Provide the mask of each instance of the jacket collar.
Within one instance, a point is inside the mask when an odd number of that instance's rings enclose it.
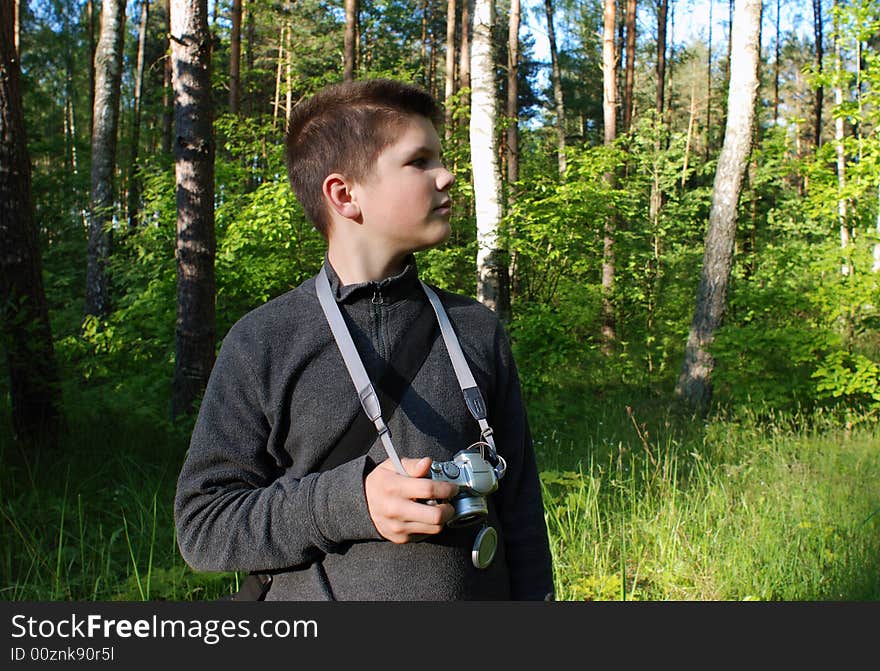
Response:
[[[384,303],[390,303],[407,297],[420,289],[417,265],[414,255],[410,254],[406,260],[404,269],[399,274],[388,277],[378,281],[372,281],[343,285],[338,275],[329,260],[329,256],[325,253],[324,263],[321,272],[326,270],[332,292],[337,301],[341,303],[353,303],[363,299],[370,300],[380,291]]]

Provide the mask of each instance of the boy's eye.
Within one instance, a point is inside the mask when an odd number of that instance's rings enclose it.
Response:
[[[426,166],[428,162],[427,158],[421,157],[412,160],[409,164],[415,167],[421,168]]]

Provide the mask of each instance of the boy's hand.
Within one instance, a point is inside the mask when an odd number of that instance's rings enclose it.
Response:
[[[421,540],[427,535],[438,534],[454,513],[454,508],[447,502],[430,505],[419,500],[444,500],[455,496],[459,490],[457,486],[447,482],[435,481],[425,477],[429,471],[431,459],[426,457],[421,459],[402,458],[402,464],[411,478],[397,473],[389,459],[385,460],[370,472],[365,479],[365,492],[370,516],[377,530],[386,539],[399,544]]]

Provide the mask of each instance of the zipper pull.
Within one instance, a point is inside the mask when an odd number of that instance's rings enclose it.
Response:
[[[372,296],[371,302],[375,305],[382,305],[384,301],[380,288],[378,284],[376,284],[373,297]]]

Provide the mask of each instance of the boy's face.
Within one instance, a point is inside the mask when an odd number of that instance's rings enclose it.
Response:
[[[434,247],[447,239],[450,233],[450,198],[448,192],[455,178],[444,166],[441,160],[441,143],[435,128],[427,118],[412,115],[396,132],[396,140],[379,154],[373,169],[365,178],[352,186],[351,195],[359,205],[365,230],[386,251],[398,255]]]

